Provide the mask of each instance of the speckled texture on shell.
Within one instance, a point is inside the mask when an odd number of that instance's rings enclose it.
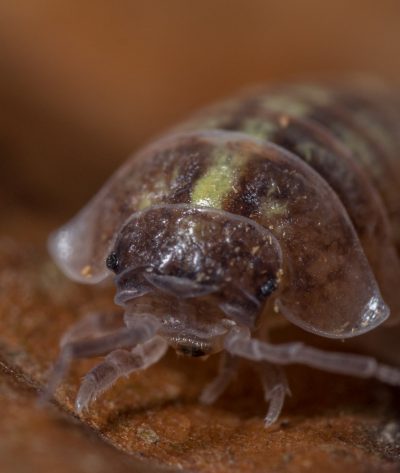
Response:
[[[340,338],[358,335],[377,326],[389,316],[388,304],[393,322],[400,316],[400,294],[397,287],[400,276],[400,266],[396,250],[399,207],[396,191],[400,183],[400,173],[394,150],[399,140],[396,119],[398,113],[387,92],[376,87],[368,91],[361,87],[334,85],[290,85],[249,92],[199,113],[128,160],[80,213],[54,236],[51,245],[53,256],[68,275],[82,282],[96,283],[108,275],[104,262],[125,223],[136,213],[157,205],[174,205],[181,204],[218,209],[253,220],[270,231],[282,247],[283,261],[274,308],[304,329],[324,336]],[[160,224],[154,221],[147,235],[155,235]],[[215,239],[222,238],[216,230]]]

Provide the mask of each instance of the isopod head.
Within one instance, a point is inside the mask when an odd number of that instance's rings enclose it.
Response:
[[[150,207],[134,214],[122,228],[107,261],[109,268],[115,272],[117,289],[116,302],[125,306],[144,294],[154,293],[154,297],[175,299],[172,309],[167,303],[160,310],[160,304],[154,305],[153,312],[162,317],[174,317],[188,310],[194,313],[198,312],[199,323],[204,324],[207,318],[212,325],[225,317],[253,329],[264,302],[278,287],[282,261],[280,245],[270,231],[250,219],[217,209],[197,207],[186,204],[167,204]],[[181,300],[186,301],[184,310],[176,310]],[[189,310],[188,300],[196,301]],[[208,315],[199,309],[207,306]],[[191,325],[198,323],[192,320]]]

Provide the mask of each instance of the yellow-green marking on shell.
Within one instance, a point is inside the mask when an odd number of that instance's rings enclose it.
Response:
[[[163,197],[169,194],[172,188],[179,177],[180,166],[176,164],[172,171],[171,177],[167,179],[167,175],[165,173],[161,173],[156,180],[148,182],[144,182],[141,194],[139,194],[138,198],[132,202],[132,207],[138,210],[142,210],[158,203],[162,202]]]
[[[305,117],[309,114],[312,107],[306,103],[302,100],[294,97],[290,97],[282,95],[270,95],[272,96],[267,96],[262,99],[262,106],[270,112],[281,113],[293,117],[300,118]]]
[[[248,159],[236,150],[232,151],[225,149],[217,149],[213,156],[213,161],[210,168],[207,171],[197,182],[192,192],[192,203],[201,206],[217,208],[221,208],[224,198],[233,188],[241,169]]]
[[[369,171],[371,175],[379,178],[381,171],[380,166],[377,166],[377,162],[373,153],[368,143],[364,140],[362,136],[358,134],[353,132],[345,127],[338,125],[336,127],[336,131],[341,140],[350,150],[353,154],[354,158],[359,160]]]
[[[309,141],[305,141],[300,143],[295,146],[295,150],[298,151],[305,161],[309,163],[312,161],[314,153],[318,151],[317,147],[314,142]]]
[[[246,119],[243,123],[241,127],[241,131],[250,135],[263,139],[271,139],[274,134],[276,133],[279,128],[277,124],[267,120],[253,119]]]
[[[298,85],[291,88],[292,91],[298,94],[302,97],[304,97],[311,101],[314,105],[321,106],[328,106],[334,99],[332,92],[322,87],[314,85]]]
[[[275,183],[272,184],[265,198],[261,200],[260,206],[260,210],[261,214],[270,218],[279,217],[283,217],[287,215],[288,211],[288,202],[285,201],[276,197],[276,192],[279,192],[279,189]]]

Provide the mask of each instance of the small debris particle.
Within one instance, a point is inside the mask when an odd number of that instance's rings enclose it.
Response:
[[[279,117],[279,124],[282,128],[286,128],[289,125],[290,121],[289,117],[287,115],[283,115]]]
[[[137,429],[137,435],[147,444],[154,444],[158,443],[160,439],[156,432],[154,430],[147,426],[142,426]]]
[[[89,265],[87,265],[83,267],[81,271],[81,275],[87,278],[91,278],[92,276],[92,267]]]

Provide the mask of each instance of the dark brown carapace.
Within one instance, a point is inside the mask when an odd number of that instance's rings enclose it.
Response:
[[[63,271],[71,278],[86,283],[98,283],[113,273],[117,291],[115,301],[125,309],[123,328],[110,332],[100,315],[86,318],[63,337],[61,354],[49,384],[48,394],[52,392],[73,358],[110,354],[83,379],[76,403],[79,412],[121,376],[149,366],[161,358],[169,346],[186,355],[197,357],[222,352],[221,374],[202,392],[201,401],[208,403],[218,398],[231,379],[237,358],[243,357],[259,363],[269,405],[266,426],[278,419],[288,387],[281,366],[299,362],[325,370],[362,377],[374,377],[391,384],[400,385],[400,370],[378,363],[375,358],[338,352],[324,352],[297,342],[277,346],[268,342],[268,322],[275,311],[303,329],[323,337],[342,339],[364,334],[390,319],[395,322],[400,314],[400,270],[397,249],[400,243],[400,163],[400,107],[395,94],[376,84],[351,83],[326,85],[293,84],[254,90],[200,112],[128,160],[74,219],[50,237],[50,252]]]

